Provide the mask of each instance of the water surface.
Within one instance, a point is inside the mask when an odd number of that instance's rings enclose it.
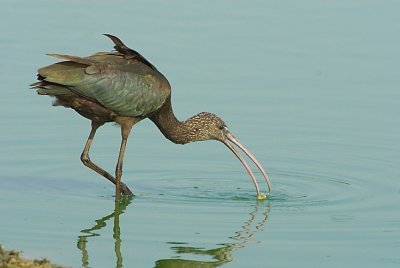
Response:
[[[396,1],[251,1],[205,1],[194,3],[183,1],[67,1],[6,1],[0,7],[0,79],[2,87],[0,157],[0,242],[7,247],[23,250],[26,257],[46,257],[55,262],[77,267],[258,267],[266,265],[284,267],[398,267],[400,243],[400,176],[399,57],[400,4]],[[129,141],[125,159],[123,180],[135,191],[136,197],[115,205],[113,199],[114,188],[104,179],[82,165],[79,160],[90,126],[88,121],[70,110],[51,106],[51,98],[37,96],[27,85],[34,82],[37,68],[55,61],[44,53],[70,54],[83,56],[98,51],[110,51],[113,45],[101,33],[112,33],[143,54],[167,76],[173,88],[173,104],[176,115],[183,120],[200,111],[214,112],[224,119],[232,131],[254,154],[269,172],[274,191],[267,201],[257,202],[252,184],[242,166],[224,146],[212,141],[179,146],[168,142],[151,122],[143,121],[135,127]],[[100,128],[91,152],[91,159],[109,171],[114,171],[120,140],[119,129],[111,125]],[[260,174],[256,173],[265,192]]]

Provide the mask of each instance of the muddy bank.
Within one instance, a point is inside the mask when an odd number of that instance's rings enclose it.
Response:
[[[28,268],[66,268],[68,267],[64,266],[53,264],[48,260],[47,259],[37,260],[38,259],[31,260],[25,259],[20,256],[21,252],[13,250],[8,251],[8,250],[3,249],[5,248],[1,244],[0,247],[0,268],[21,268],[19,267]]]

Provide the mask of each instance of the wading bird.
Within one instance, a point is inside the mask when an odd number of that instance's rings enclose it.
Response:
[[[55,97],[54,105],[71,108],[91,121],[91,131],[81,156],[81,161],[85,165],[114,183],[116,187],[115,199],[120,199],[121,193],[125,195],[132,195],[131,191],[125,184],[121,182],[123,159],[128,137],[133,126],[143,119],[148,118],[155,123],[165,137],[176,144],[185,144],[190,142],[210,140],[217,140],[225,144],[236,156],[240,160],[251,177],[256,189],[258,199],[265,199],[266,195],[260,192],[259,186],[253,173],[248,165],[233,145],[237,146],[252,160],[263,175],[268,185],[269,192],[271,192],[271,186],[266,173],[258,161],[238,140],[228,129],[224,121],[214,114],[203,112],[191,117],[185,121],[179,121],[174,115],[171,103],[171,88],[169,82],[152,64],[136,51],[127,47],[119,38],[109,34],[104,34],[112,40],[116,51],[110,52],[100,52],[87,57],[83,57],[55,54],[47,54],[65,61],[60,62],[38,69],[38,82],[31,85],[41,95],[49,95]],[[122,139],[114,177],[90,160],[89,152],[93,139],[98,128],[107,122],[114,122],[121,126]]]

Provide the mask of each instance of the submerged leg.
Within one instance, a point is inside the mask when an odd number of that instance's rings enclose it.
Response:
[[[115,182],[116,188],[116,200],[120,199],[121,188],[123,184],[121,181],[123,162],[123,160],[126,146],[128,137],[131,131],[132,125],[134,124],[127,124],[125,125],[121,125],[121,134],[122,138],[119,155],[115,173],[116,183]]]
[[[117,180],[111,175],[103,169],[95,164],[90,160],[89,153],[90,148],[97,129],[104,124],[102,123],[92,121],[92,128],[81,156],[81,160],[85,166],[89,167],[90,168],[110,181],[114,184],[116,184]],[[125,184],[121,183],[120,187],[120,191],[124,194],[128,196],[134,195],[131,191]]]

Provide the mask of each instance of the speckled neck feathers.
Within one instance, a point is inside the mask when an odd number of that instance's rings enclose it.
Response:
[[[157,111],[156,113],[149,117],[157,126],[166,138],[177,144],[185,144],[190,142],[214,139],[219,140],[222,138],[221,130],[226,124],[217,116],[213,114],[205,112],[200,113],[184,121],[179,121],[175,116],[173,112],[170,99],[168,99],[162,108]]]

